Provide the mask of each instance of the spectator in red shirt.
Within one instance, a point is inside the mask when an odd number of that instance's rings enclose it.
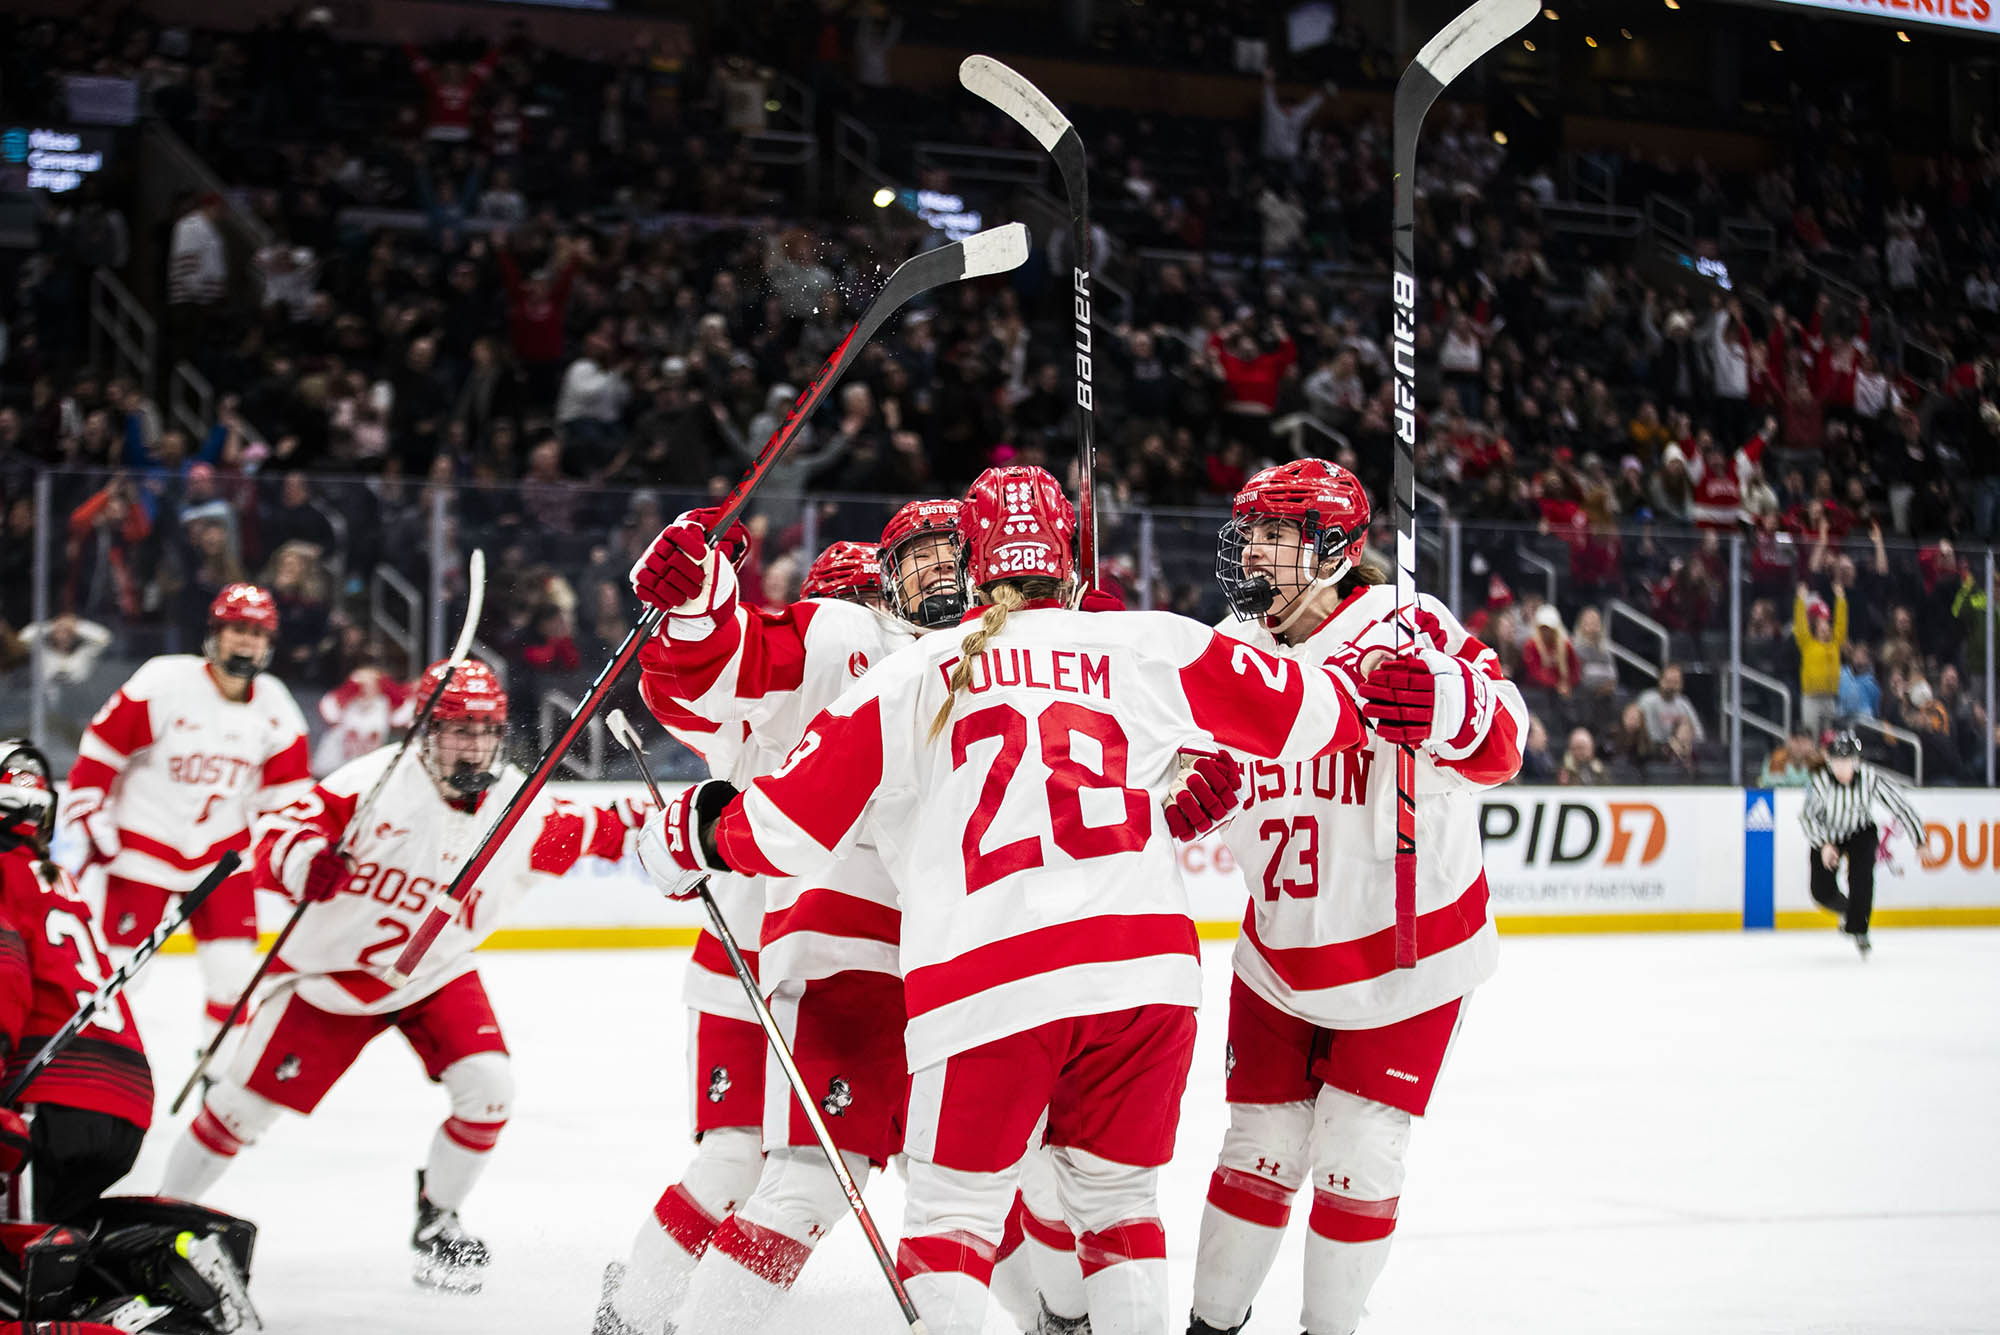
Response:
[[[576,256],[572,244],[566,236],[556,239],[551,259],[552,279],[539,273],[523,278],[503,230],[495,230],[494,247],[507,292],[511,346],[523,372],[531,402],[552,404],[564,367],[564,326],[568,300],[576,269]]]
[[[1296,345],[1276,318],[1267,324],[1261,346],[1258,336],[1240,322],[1227,326],[1211,335],[1208,346],[1212,373],[1224,382],[1224,411],[1249,416],[1268,417],[1275,412],[1280,383],[1297,359]]]
[[[1581,671],[1579,659],[1558,611],[1553,605],[1545,603],[1535,612],[1533,634],[1522,644],[1520,676],[1523,684],[1551,691],[1562,697],[1568,697],[1579,682]]]
[[[500,54],[497,48],[490,47],[478,63],[469,69],[457,61],[448,61],[440,71],[413,45],[405,43],[404,50],[413,71],[425,89],[425,138],[433,142],[463,143],[471,139],[473,115],[477,94],[496,66]]]

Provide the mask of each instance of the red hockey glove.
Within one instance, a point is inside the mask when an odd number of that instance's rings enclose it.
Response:
[[[0,1175],[13,1175],[18,1173],[28,1159],[31,1151],[31,1140],[28,1126],[22,1117],[12,1109],[0,1108]]]
[[[749,532],[741,520],[737,520],[712,544],[731,565],[740,565],[748,553],[751,540]],[[721,506],[697,508],[683,513],[678,519],[692,521],[700,525],[705,533],[720,515]]]
[[[702,835],[711,828],[729,802],[738,795],[734,786],[722,780],[710,780],[692,785],[670,800],[666,808],[648,821],[639,839],[638,858],[661,892],[678,901],[695,898],[701,882],[709,873],[731,870],[718,859],[709,857]]]
[[[302,901],[308,903],[322,903],[333,899],[351,880],[353,865],[345,855],[329,843],[315,853],[307,868],[301,893]]]
[[[1445,758],[1459,758],[1470,751],[1483,729],[1479,722],[1491,713],[1491,694],[1484,678],[1450,655],[1430,648],[1384,661],[1359,683],[1363,714],[1380,737],[1395,744],[1424,747]]]
[[[1174,839],[1185,843],[1200,838],[1218,827],[1238,805],[1242,770],[1233,755],[1226,752],[1194,756],[1192,765],[1178,776],[1163,802],[1167,828]]]
[[[1127,610],[1127,606],[1121,593],[1114,588],[1101,586],[1084,589],[1077,609],[1086,612],[1106,612]]]

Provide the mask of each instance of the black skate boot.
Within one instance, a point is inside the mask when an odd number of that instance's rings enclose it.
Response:
[[[417,1219],[411,1242],[414,1254],[412,1280],[422,1288],[457,1294],[477,1294],[481,1289],[490,1254],[486,1244],[464,1231],[456,1211],[443,1209],[432,1202],[425,1191],[425,1170],[417,1171]]]
[[[1088,1313],[1078,1317],[1063,1317],[1052,1312],[1045,1298],[1041,1298],[1040,1314],[1037,1323],[1035,1335],[1090,1335],[1091,1327]]]
[[[1245,1322],[1233,1327],[1225,1329],[1213,1327],[1191,1314],[1188,1335],[1235,1335],[1244,1328],[1242,1324],[1246,1324],[1250,1313],[1246,1311]]]

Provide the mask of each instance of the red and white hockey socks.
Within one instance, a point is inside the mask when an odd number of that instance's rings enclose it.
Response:
[[[687,1317],[699,1314],[702,1329],[748,1332],[759,1329],[785,1292],[790,1288],[817,1244],[849,1208],[844,1191],[819,1149],[790,1147],[771,1150],[751,1197],[716,1228],[695,1268],[682,1311]],[[849,1153],[842,1157],[858,1185],[866,1182],[870,1166],[864,1157]],[[685,1318],[676,1324],[692,1328]]]
[[[1329,1087],[1319,1094],[1315,1132],[1314,1195],[1305,1254],[1305,1287],[1302,1319],[1307,1335],[1352,1335],[1360,1321],[1367,1297],[1386,1264],[1395,1222],[1412,1119],[1406,1112]]]
[[[1292,1198],[1306,1175],[1315,1111],[1312,1101],[1281,1104],[1230,1104],[1230,1125],[1209,1190],[1198,1242],[1192,1315],[1215,1330],[1228,1331],[1242,1324],[1277,1255],[1290,1214]]]
[[[1079,1319],[1088,1315],[1088,1300],[1077,1258],[1076,1241],[1064,1218],[1051,1150],[1037,1146],[1024,1157],[1020,1171],[1023,1240],[1022,1247],[1038,1297],[1035,1316],[1043,1305],[1056,1318]]]
[[[487,1165],[490,1154],[509,1118],[514,1088],[510,1061],[504,1052],[481,1052],[459,1059],[439,1076],[451,1099],[451,1114],[435,1132],[426,1163],[425,1193],[434,1204],[445,1210],[458,1211]]]
[[[636,1234],[626,1271],[615,1293],[607,1295],[616,1314],[627,1323],[645,1330],[657,1329],[680,1307],[699,1259],[716,1229],[754,1190],[764,1165],[759,1127],[733,1127],[705,1132],[681,1181],[666,1189]]]
[[[1165,1235],[1158,1213],[1157,1193],[1158,1169],[1115,1162],[1072,1147],[1054,1147],[1049,1151],[1065,1216],[1077,1226],[1075,1256],[1082,1280],[1092,1335],[1151,1335],[1169,1328]]]
[[[281,1107],[225,1078],[217,1082],[207,1093],[193,1120],[181,1133],[170,1152],[159,1194],[176,1199],[195,1201],[205,1199],[241,1149],[253,1144],[279,1117]]]

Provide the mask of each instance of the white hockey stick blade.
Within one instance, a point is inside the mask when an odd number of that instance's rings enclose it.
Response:
[[[177,1245],[196,1271],[215,1288],[220,1297],[218,1328],[224,1331],[252,1333],[265,1330],[264,1324],[250,1300],[244,1278],[224,1248],[219,1238],[211,1234],[196,1239],[182,1233],[185,1247],[177,1239]]]
[[[1473,63],[1531,20],[1541,10],[1541,0],[1482,0],[1461,13],[1419,51],[1415,64],[1424,68],[1441,86],[1450,84]]]
[[[962,277],[968,279],[1006,272],[1017,268],[1026,261],[1029,251],[1028,232],[1023,224],[1015,222],[972,235],[961,242],[964,267]]]
[[[1033,83],[1005,64],[986,55],[971,55],[961,63],[959,72],[962,86],[1001,110],[1038,140],[1045,150],[1050,150],[1071,127],[1071,123]]]
[[[622,709],[612,708],[604,718],[610,735],[616,743],[635,752],[643,752],[643,744]]]
[[[474,549],[468,563],[468,586],[465,618],[450,658],[451,662],[461,664],[466,661],[482,615],[485,589],[485,560],[482,549]]]

